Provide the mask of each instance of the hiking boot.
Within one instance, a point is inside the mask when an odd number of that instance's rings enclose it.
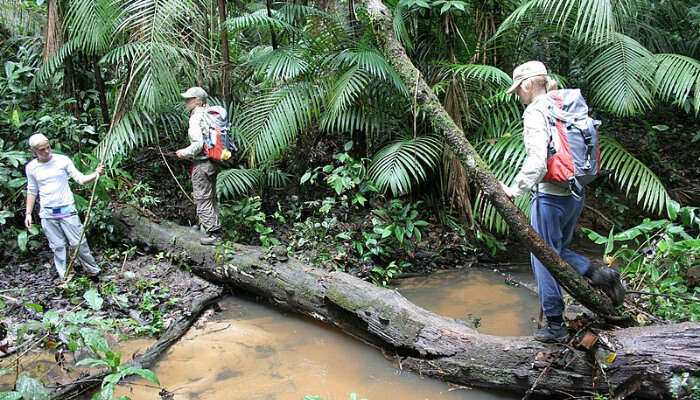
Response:
[[[546,326],[542,328],[537,330],[534,335],[534,339],[541,342],[548,343],[566,343],[569,339],[569,335],[566,327],[563,323],[557,322],[548,321]]]
[[[626,291],[621,282],[619,271],[613,268],[600,268],[592,266],[590,271],[586,274],[590,279],[593,286],[604,291],[607,296],[612,300],[614,306],[618,306],[624,302]]]
[[[203,245],[208,246],[215,245],[220,243],[220,238],[216,236],[206,236],[201,238],[200,239],[200,244]]]

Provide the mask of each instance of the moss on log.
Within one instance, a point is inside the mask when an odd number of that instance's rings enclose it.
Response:
[[[700,324],[693,323],[625,329],[599,333],[614,349],[607,349],[599,345],[587,352],[561,346],[550,346],[534,341],[532,337],[500,337],[480,334],[460,321],[435,314],[413,304],[396,291],[378,287],[340,271],[331,272],[314,268],[292,257],[287,261],[274,263],[266,248],[233,244],[214,248],[199,245],[200,234],[189,229],[169,222],[156,223],[140,215],[132,206],[115,211],[115,222],[127,237],[151,249],[182,257],[192,271],[208,280],[260,296],[274,305],[327,323],[383,349],[385,353],[394,355],[402,366],[422,374],[465,385],[524,393],[535,386],[533,392],[540,395],[570,394],[576,396],[589,394],[594,390],[605,394],[609,388],[635,388],[638,395],[647,398],[670,398],[672,394],[671,380],[686,371],[696,374],[700,367]],[[596,365],[613,352],[617,355],[606,367],[604,378],[599,376],[600,369]]]

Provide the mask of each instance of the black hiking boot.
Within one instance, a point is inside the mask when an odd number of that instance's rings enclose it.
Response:
[[[548,343],[566,343],[569,339],[569,334],[566,327],[562,322],[558,322],[548,321],[546,326],[542,328],[537,330],[534,334],[534,339],[541,342]]]
[[[615,306],[619,306],[624,302],[626,291],[621,282],[619,271],[613,268],[600,268],[592,265],[591,268],[586,275],[590,278],[592,285],[603,290],[612,301]]]

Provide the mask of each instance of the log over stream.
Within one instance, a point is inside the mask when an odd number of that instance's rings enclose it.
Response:
[[[385,353],[395,357],[402,368],[408,368],[418,373],[462,385],[550,396],[589,395],[594,391],[600,393],[631,394],[643,398],[669,398],[673,396],[672,379],[686,372],[697,375],[700,368],[700,324],[694,323],[629,328],[598,333],[598,343],[586,352],[569,346],[542,344],[529,337],[502,337],[480,334],[462,321],[435,314],[413,304],[396,291],[378,287],[343,272],[317,269],[294,258],[278,260],[267,248],[234,244],[216,247],[206,247],[199,244],[200,233],[169,222],[155,222],[141,215],[135,208],[128,206],[114,211],[115,222],[124,235],[154,251],[162,251],[181,260],[196,274],[212,282],[260,296],[275,306],[325,322],[382,349]]]

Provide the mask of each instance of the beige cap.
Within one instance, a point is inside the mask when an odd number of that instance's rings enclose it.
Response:
[[[548,75],[547,69],[543,63],[538,61],[529,61],[515,68],[513,72],[513,83],[507,91],[507,93],[511,93],[515,91],[520,84],[526,79],[537,76],[544,75]]]
[[[44,142],[48,142],[48,138],[44,135],[40,133],[36,133],[31,136],[30,137],[28,141],[30,148],[33,148]]]
[[[205,90],[200,87],[190,87],[188,90],[183,93],[181,93],[181,96],[186,99],[193,98],[199,98],[205,101],[208,96]]]

